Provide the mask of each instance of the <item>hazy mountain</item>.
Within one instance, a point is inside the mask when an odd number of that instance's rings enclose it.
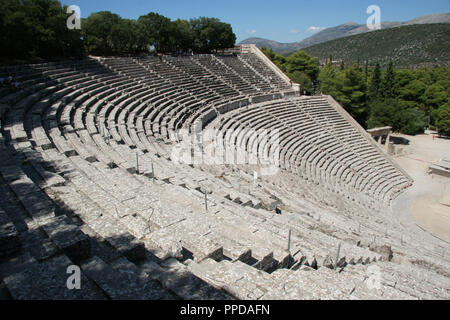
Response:
[[[361,28],[361,25],[354,22],[349,22],[338,26],[325,29],[310,37],[302,41],[296,43],[299,48],[304,48],[320,43],[332,40],[349,35],[354,34],[353,32]]]
[[[262,38],[249,38],[239,43],[242,44],[255,44],[259,47],[265,46],[271,48],[276,52],[282,54],[290,53],[299,49],[303,49],[311,46],[344,37],[365,33],[370,31],[366,25],[361,25],[354,22],[349,22],[338,26],[325,29],[302,41],[291,43],[282,43]],[[382,29],[388,29],[401,26],[419,24],[442,23],[450,23],[450,13],[446,13],[442,14],[435,14],[423,16],[406,22],[382,22]]]
[[[449,23],[450,21],[450,13],[446,13],[442,14],[433,14],[420,17],[404,23],[404,24],[408,25],[413,24],[421,24],[442,23]]]
[[[253,37],[245,40],[239,43],[240,44],[254,44],[258,47],[260,48],[264,46],[272,48],[277,52],[285,51],[289,52],[293,51],[292,49],[293,47],[298,48],[292,43],[281,43],[274,41],[269,40],[262,38]]]

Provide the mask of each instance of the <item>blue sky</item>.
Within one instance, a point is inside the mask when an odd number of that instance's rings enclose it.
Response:
[[[118,14],[122,17],[136,19],[140,16],[152,12],[156,12],[172,19],[180,18],[187,19],[203,16],[214,17],[231,24],[239,42],[249,37],[260,37],[282,42],[292,42],[299,41],[310,36],[322,28],[335,26],[351,21],[359,23],[365,23],[368,17],[366,10],[369,5],[378,5],[381,9],[381,21],[406,21],[427,14],[450,12],[450,0],[315,0],[277,0],[137,0],[62,0],[62,4],[77,5],[81,8],[82,17],[86,17],[93,12],[107,10]]]

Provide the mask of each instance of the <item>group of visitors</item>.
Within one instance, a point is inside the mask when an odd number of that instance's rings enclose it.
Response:
[[[4,87],[9,87],[12,92],[15,92],[20,90],[21,89],[22,89],[21,85],[16,78],[14,74],[9,74],[8,77],[4,78],[0,77],[0,87],[6,86]]]

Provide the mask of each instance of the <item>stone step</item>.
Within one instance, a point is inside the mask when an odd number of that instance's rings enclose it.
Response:
[[[94,281],[109,298],[115,300],[159,300],[167,297],[167,293],[161,287],[158,282],[148,280],[138,269],[127,260],[122,258],[108,264],[99,258],[95,256],[81,264],[81,268],[88,278]]]
[[[87,236],[82,232],[79,229],[68,217],[64,215],[47,219],[41,226],[44,231],[59,250],[68,256],[72,260],[76,262],[89,258],[91,256],[90,247],[90,243]]]
[[[21,243],[20,239],[19,234],[14,225],[4,210],[0,207],[0,261],[4,260],[18,252],[21,248]]]
[[[126,226],[122,224],[119,220],[111,216],[104,214],[96,204],[90,201],[86,195],[73,187],[55,187],[51,188],[60,198],[74,213],[78,217],[120,253],[132,261],[139,261],[145,257],[145,247],[143,243],[136,240],[134,236],[128,232]]]
[[[262,271],[260,271],[246,264],[239,261],[234,263],[224,260],[219,263],[214,261],[211,259],[207,259],[200,263],[196,263],[193,261],[187,261],[188,268],[195,274],[211,284],[228,292],[239,299],[250,300],[258,299],[264,295],[267,290],[267,288],[273,285],[270,278],[270,275]]]
[[[0,190],[4,196],[0,198],[0,205],[5,210],[19,234],[19,238],[22,245],[23,251],[30,253],[37,261],[43,261],[57,254],[58,250],[55,244],[51,242],[47,235],[33,219],[28,216],[26,212],[20,204],[20,201],[14,197],[14,195],[6,186],[3,179],[0,179]]]
[[[139,267],[152,279],[160,281],[164,287],[169,289],[182,299],[187,300],[227,300],[232,298],[228,293],[209,284],[194,274],[183,264],[174,259],[167,259],[161,266],[152,261],[147,261]]]
[[[56,246],[60,250],[66,254],[75,261],[77,261],[90,257],[89,243],[87,238],[69,218],[65,216],[55,217],[54,205],[50,199],[35,185],[33,181],[23,174],[23,171],[18,167],[12,167],[8,174],[12,171],[17,178],[9,183],[11,188],[29,215],[44,232],[48,237]],[[2,174],[5,168],[1,167]],[[32,232],[28,234],[32,235]]]
[[[147,241],[166,252],[178,247],[183,248],[183,258],[193,259],[196,261],[201,261],[207,258],[211,258],[220,261],[223,257],[223,247],[219,244],[205,237],[198,239],[202,236],[195,232],[191,225],[194,222],[185,220],[181,222],[162,229],[157,230],[151,233],[147,237]]]
[[[84,272],[80,273],[80,290],[68,290],[67,283],[70,276],[67,269],[75,264],[64,255],[60,255],[52,258],[41,263],[34,261],[30,261],[24,269],[8,276],[3,279],[6,287],[14,300],[105,300],[107,297],[96,287],[92,281],[87,278]]]

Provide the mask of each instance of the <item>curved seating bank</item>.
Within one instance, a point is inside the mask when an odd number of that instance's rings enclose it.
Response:
[[[390,202],[413,183],[392,160],[368,138],[330,96],[302,97],[290,85],[254,53],[234,55],[198,55],[186,57],[160,57],[100,58],[12,67],[7,70],[16,74],[24,89],[15,93],[0,89],[0,183],[2,196],[0,200],[0,294],[11,299],[230,299],[375,298],[449,298],[449,277],[444,271],[448,261],[441,255],[442,243],[401,225],[393,214],[387,214]],[[278,175],[253,177],[256,165],[215,165],[180,163],[174,161],[172,151],[179,141],[178,131],[192,132],[200,122],[205,129],[215,129],[226,145],[263,155],[276,152],[280,167]],[[386,275],[382,280],[380,292],[355,285],[365,281],[368,267],[376,265]],[[74,264],[82,268],[82,291],[66,289],[66,268]],[[278,147],[253,132],[266,129],[279,131]],[[393,263],[391,249],[395,256],[408,257],[410,264]],[[425,272],[427,280],[418,282]]]

